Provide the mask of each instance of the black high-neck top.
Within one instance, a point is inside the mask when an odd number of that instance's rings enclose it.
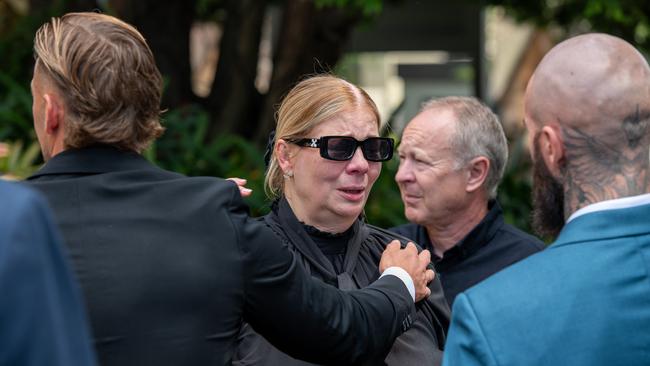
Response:
[[[432,260],[443,287],[445,295],[450,306],[457,295],[502,269],[522,259],[543,249],[545,245],[541,240],[518,229],[504,222],[502,209],[497,201],[491,201],[488,205],[488,212],[481,222],[468,232],[468,234],[453,247],[448,250],[440,258],[434,254],[433,245],[424,226],[413,224],[407,224],[392,228],[390,230],[413,240],[432,253]]]

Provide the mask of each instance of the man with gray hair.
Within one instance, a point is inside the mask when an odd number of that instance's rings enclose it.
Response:
[[[456,295],[502,269],[544,248],[541,241],[504,222],[502,211],[496,200],[497,189],[504,172],[508,157],[507,140],[498,118],[490,109],[475,98],[467,97],[447,97],[432,100],[425,104],[421,111],[405,128],[399,148],[400,166],[395,178],[399,186],[405,207],[405,215],[412,223],[397,227],[392,230],[414,240],[425,248],[429,249],[448,302],[452,304]]]

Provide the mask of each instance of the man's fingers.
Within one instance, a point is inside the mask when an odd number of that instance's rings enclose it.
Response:
[[[418,252],[416,247],[412,242],[408,242],[404,250],[407,250],[405,251],[415,254],[416,256]]]
[[[247,180],[243,178],[233,177],[229,178],[226,179],[234,182],[239,186],[244,186],[247,182]]]
[[[435,277],[435,272],[433,270],[429,269],[425,272],[426,280],[427,284],[431,282]]]
[[[385,249],[381,257],[379,269],[381,274],[387,268],[395,265],[402,266],[404,265],[399,260],[400,254],[399,256],[400,246],[399,241],[394,240],[388,244]],[[408,273],[408,269],[404,268],[406,269]]]
[[[241,197],[249,197],[252,193],[252,189],[245,187],[247,180],[243,178],[234,177],[227,178],[227,180],[229,180],[233,182],[238,186],[240,193]]]
[[[429,251],[425,249],[426,250],[423,250],[419,253],[418,258],[420,265],[422,265],[427,266],[431,261],[431,256]]]
[[[394,240],[388,244],[385,249],[385,252],[395,252],[400,250],[400,245],[399,241],[395,240]]]
[[[417,302],[429,297],[431,294],[431,290],[427,287],[426,286],[418,290],[420,290],[421,291],[416,291],[416,302]]]

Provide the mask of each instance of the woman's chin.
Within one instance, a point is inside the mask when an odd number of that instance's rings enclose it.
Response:
[[[338,215],[345,218],[356,219],[362,212],[365,204],[365,200],[361,201],[350,202],[350,201],[340,203],[335,211]]]

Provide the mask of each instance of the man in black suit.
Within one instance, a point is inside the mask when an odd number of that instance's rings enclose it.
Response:
[[[343,293],[307,276],[291,253],[264,224],[250,219],[235,184],[214,178],[190,178],[154,167],[139,154],[163,129],[158,121],[162,79],[144,38],[131,26],[115,18],[95,13],[75,13],[51,20],[40,28],[35,37],[36,62],[32,84],[34,125],[47,164],[28,181],[47,195],[57,216],[88,306],[98,356],[102,365],[229,365],[232,345],[243,318],[280,349],[296,357],[320,363],[355,363],[388,351],[395,337],[410,325],[414,299],[429,295],[425,284],[433,278],[433,272],[425,269],[430,257],[426,250],[419,255],[412,244],[403,251],[394,243],[381,260],[385,275],[367,289]]]

